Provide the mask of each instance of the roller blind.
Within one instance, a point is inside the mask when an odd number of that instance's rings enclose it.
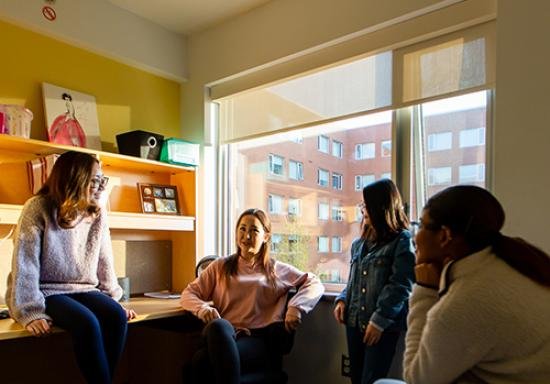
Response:
[[[300,76],[272,85],[237,94],[220,100],[220,143],[226,143],[286,130],[343,119],[375,111],[395,108],[482,89],[493,87],[495,83],[495,21],[479,23],[461,30],[439,35],[434,38],[424,38],[419,42],[391,50],[383,51]]]

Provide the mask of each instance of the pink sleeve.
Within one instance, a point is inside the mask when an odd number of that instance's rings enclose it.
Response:
[[[307,313],[312,310],[324,293],[324,287],[320,280],[312,273],[302,272],[293,266],[280,262],[276,262],[276,269],[277,277],[286,284],[291,286],[297,288],[297,293],[289,300],[288,309],[291,312],[298,310],[302,313]]]
[[[183,290],[180,301],[182,308],[193,313],[195,315],[197,315],[198,311],[205,306],[209,306],[208,302],[212,300],[212,295],[218,282],[218,278],[221,267],[224,261],[220,259],[213,262],[193,281]]]

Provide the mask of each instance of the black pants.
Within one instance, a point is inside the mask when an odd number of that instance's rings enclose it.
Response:
[[[80,369],[87,382],[91,384],[109,384],[112,380],[116,366],[123,351],[127,332],[127,322],[126,313],[120,305],[110,297],[100,292],[86,292],[88,293],[62,294],[46,297],[46,312],[53,320],[54,324],[66,330],[71,334],[77,362]]]
[[[288,333],[284,327],[284,323],[274,323],[264,328],[251,330],[251,335],[247,335],[241,332],[237,335],[231,323],[224,319],[216,319],[205,326],[203,331],[204,345],[193,357],[192,370],[193,383],[240,384],[241,374],[251,371],[261,371],[270,372],[282,369],[282,355],[289,352],[293,343],[294,333]]]

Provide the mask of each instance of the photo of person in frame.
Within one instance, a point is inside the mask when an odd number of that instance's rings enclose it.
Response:
[[[173,188],[165,188],[164,191],[165,197],[168,199],[173,199],[175,196],[175,192]]]
[[[153,193],[155,197],[160,198],[164,198],[164,193],[163,188],[154,187],[153,189]]]

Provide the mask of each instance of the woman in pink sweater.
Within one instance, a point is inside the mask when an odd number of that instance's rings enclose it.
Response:
[[[291,345],[293,333],[301,322],[302,314],[309,312],[316,304],[324,292],[324,288],[319,279],[310,273],[302,272],[290,265],[271,259],[269,255],[271,234],[271,223],[266,214],[258,209],[248,209],[242,213],[237,222],[235,238],[238,253],[215,261],[182,292],[181,306],[195,315],[207,324],[203,331],[205,346],[194,359],[194,373],[200,367],[202,372],[207,365],[216,383],[240,383],[241,357],[245,355],[254,355],[255,351],[265,350],[275,353],[287,352]],[[297,293],[287,302],[288,291],[297,287]],[[196,380],[204,383],[205,378],[194,375]]]

